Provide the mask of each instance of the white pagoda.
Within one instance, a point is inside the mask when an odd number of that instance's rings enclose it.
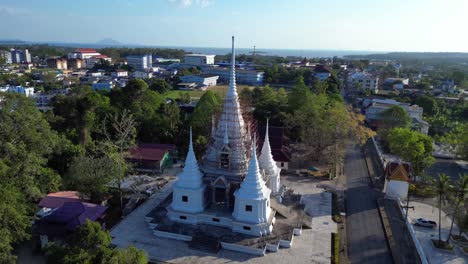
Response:
[[[232,37],[232,54],[229,87],[225,100],[222,113],[217,123],[213,128],[209,146],[199,166],[195,158],[191,139],[185,167],[174,186],[173,199],[171,204],[167,209],[169,218],[176,222],[194,224],[207,224],[226,227],[238,232],[258,236],[269,234],[272,230],[272,224],[275,220],[275,211],[270,208],[270,195],[271,191],[266,185],[258,166],[255,140],[253,143],[250,133],[250,127],[244,123],[236,87],[234,37]],[[269,178],[274,178],[279,184],[279,172],[277,167],[272,168],[267,162],[262,169],[267,173]],[[277,180],[274,175],[278,175]]]
[[[271,190],[274,195],[278,195],[280,191],[280,175],[281,169],[277,165],[273,158],[269,140],[268,119],[266,128],[265,137],[263,145],[259,159],[259,163],[260,169],[264,172],[265,180],[268,186]]]

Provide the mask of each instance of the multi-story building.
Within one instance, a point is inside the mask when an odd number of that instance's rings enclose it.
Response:
[[[144,55],[137,55],[127,56],[127,64],[133,67],[134,69],[139,70],[145,70],[152,67],[152,55],[148,54]]]
[[[85,48],[80,48],[76,50],[75,51],[68,54],[68,58],[71,59],[81,59],[83,60],[91,58],[91,57],[101,55],[100,53],[93,49]]]
[[[186,64],[195,65],[213,65],[215,61],[215,55],[197,54],[186,54],[184,57],[184,61]]]
[[[55,57],[57,58],[48,58],[46,62],[48,67],[51,68],[57,69],[64,70],[68,69],[67,60],[66,58],[62,58],[58,57],[59,58]]]
[[[365,90],[370,91],[376,93],[378,92],[379,78],[378,76],[363,72],[355,72],[357,73],[352,74],[349,79],[349,83],[354,89],[359,90]]]
[[[410,118],[412,123],[411,126],[414,129],[422,133],[426,134],[428,133],[429,125],[427,122],[422,119],[423,113],[423,108],[417,105],[412,105],[405,103],[400,102],[390,99],[374,99],[370,100],[365,100],[364,104],[366,120],[371,126],[378,127],[382,120],[382,116],[381,113],[393,106],[399,106],[403,108],[406,112]]]
[[[70,69],[78,69],[83,68],[84,64],[83,60],[78,58],[74,58],[72,59],[68,59],[68,63],[67,61],[68,67]]]
[[[23,50],[21,50],[11,49],[10,54],[11,52],[11,63],[30,63],[32,62],[31,55],[27,49]]]
[[[240,84],[255,85],[262,85],[264,78],[264,72],[260,71],[250,70],[236,70],[236,82]],[[202,73],[210,75],[219,75],[219,80],[225,82],[229,81],[230,72],[228,68],[214,67],[202,67]]]
[[[12,59],[11,52],[6,50],[0,50],[0,58],[4,59],[5,63],[10,64],[12,63]]]
[[[108,61],[109,63],[112,62],[112,59],[109,57],[105,55],[99,54],[101,55],[97,55],[87,58],[84,59],[86,69],[87,68],[93,68],[96,63],[103,61]]]

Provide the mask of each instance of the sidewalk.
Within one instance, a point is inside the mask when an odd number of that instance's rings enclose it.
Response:
[[[445,252],[434,248],[432,245],[431,239],[438,239],[438,227],[433,229],[422,227],[417,227],[413,225],[417,237],[428,259],[429,263],[433,264],[444,263],[454,264],[459,263],[468,263],[468,258],[464,256],[462,252],[459,252],[455,246],[453,253]],[[427,204],[416,202],[410,202],[410,207],[414,205],[414,210],[410,208],[408,215],[410,223],[413,219],[422,218],[435,221],[439,224],[441,224],[442,230],[442,240],[446,239],[450,228],[451,220],[442,210],[441,223],[438,223],[438,208]],[[454,234],[458,234],[458,229],[455,223],[452,232]]]

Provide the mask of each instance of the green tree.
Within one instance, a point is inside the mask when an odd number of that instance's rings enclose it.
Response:
[[[388,133],[385,138],[391,152],[392,153],[399,156],[403,159],[407,161],[411,162],[413,170],[416,175],[420,175],[426,167],[430,166],[433,163],[434,159],[432,156],[433,149],[432,144],[433,143],[431,138],[421,133],[411,130],[407,128],[392,128]]]
[[[218,95],[211,91],[207,91],[207,92],[203,94],[196,106],[190,120],[190,124],[194,131],[194,135],[209,135],[211,130],[212,122],[212,118],[221,112],[221,100]]]
[[[173,89],[172,88],[172,87],[166,80],[158,78],[159,79],[148,79],[150,80],[149,85],[149,89],[155,91],[159,92],[159,93],[163,94]]]
[[[448,194],[451,188],[450,179],[446,174],[439,174],[439,178],[433,178],[432,180],[433,188],[434,188],[436,192],[438,197],[439,217],[438,225],[439,227],[439,232],[438,239],[440,245],[442,243],[441,234],[441,216],[442,204],[446,201],[447,197]]]
[[[455,129],[454,129],[443,138],[443,141],[450,144],[453,148],[459,157],[460,156],[463,160],[468,160],[468,123],[464,123],[455,127]]]
[[[466,175],[460,175],[460,178],[453,191],[453,193],[455,200],[455,205],[454,212],[452,218],[451,224],[446,242],[448,243],[451,235],[455,219],[457,218],[460,213],[460,206],[465,200],[468,196],[468,174],[464,174]]]
[[[67,239],[67,243],[65,246],[61,246],[51,243],[48,244],[45,250],[46,252],[47,262],[53,264],[57,263],[70,264],[80,263],[99,264],[109,264],[114,263],[121,264],[132,263],[143,264],[148,263],[148,259],[144,251],[139,250],[132,246],[124,249],[114,249],[110,247],[111,239],[109,232],[102,229],[99,223],[88,221],[80,227]]]
[[[312,94],[309,88],[305,85],[303,77],[297,77],[295,85],[292,89],[288,96],[288,103],[290,111],[291,112],[293,112],[307,106],[309,104],[310,104],[312,98]]]
[[[432,116],[437,114],[438,112],[438,107],[437,102],[433,97],[425,96],[421,96],[417,98],[416,97],[415,104],[423,108],[425,114]]]
[[[385,124],[385,127],[390,128],[401,127],[406,128],[410,126],[411,120],[407,113],[405,109],[400,106],[393,106],[389,108],[380,113],[380,117],[384,120]]]
[[[78,190],[84,196],[89,197],[92,202],[101,202],[109,193],[109,185],[111,182],[119,179],[123,169],[122,164],[111,157],[105,155],[101,157],[85,156],[81,156],[74,159],[70,167],[65,179],[66,186],[70,189]]]
[[[12,245],[30,237],[28,233],[34,211],[32,201],[36,200],[43,194],[51,190],[55,190],[60,184],[60,176],[55,172],[47,167],[48,158],[53,152],[59,141],[56,133],[52,131],[44,116],[35,106],[33,101],[21,95],[13,94],[2,94],[2,106],[0,110],[0,221],[0,263],[14,263],[15,258],[11,254]]]

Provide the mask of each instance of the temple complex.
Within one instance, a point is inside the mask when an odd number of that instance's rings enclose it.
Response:
[[[265,138],[261,150],[261,154],[257,156],[257,134],[250,128],[255,125],[244,121],[236,87],[234,37],[232,37],[232,56],[229,86],[222,112],[218,119],[213,118],[211,137],[205,154],[198,162],[195,156],[191,128],[189,146],[183,171],[178,174],[176,182],[172,185],[172,193],[144,218],[157,237],[188,241],[191,248],[216,252],[220,248],[258,255],[264,255],[266,251],[278,251],[279,247],[291,247],[293,236],[301,234],[303,225],[310,227],[312,219],[303,212],[304,205],[300,203],[300,196],[290,191],[286,192],[280,181],[280,169],[273,158],[268,131],[269,127],[267,122]]]

